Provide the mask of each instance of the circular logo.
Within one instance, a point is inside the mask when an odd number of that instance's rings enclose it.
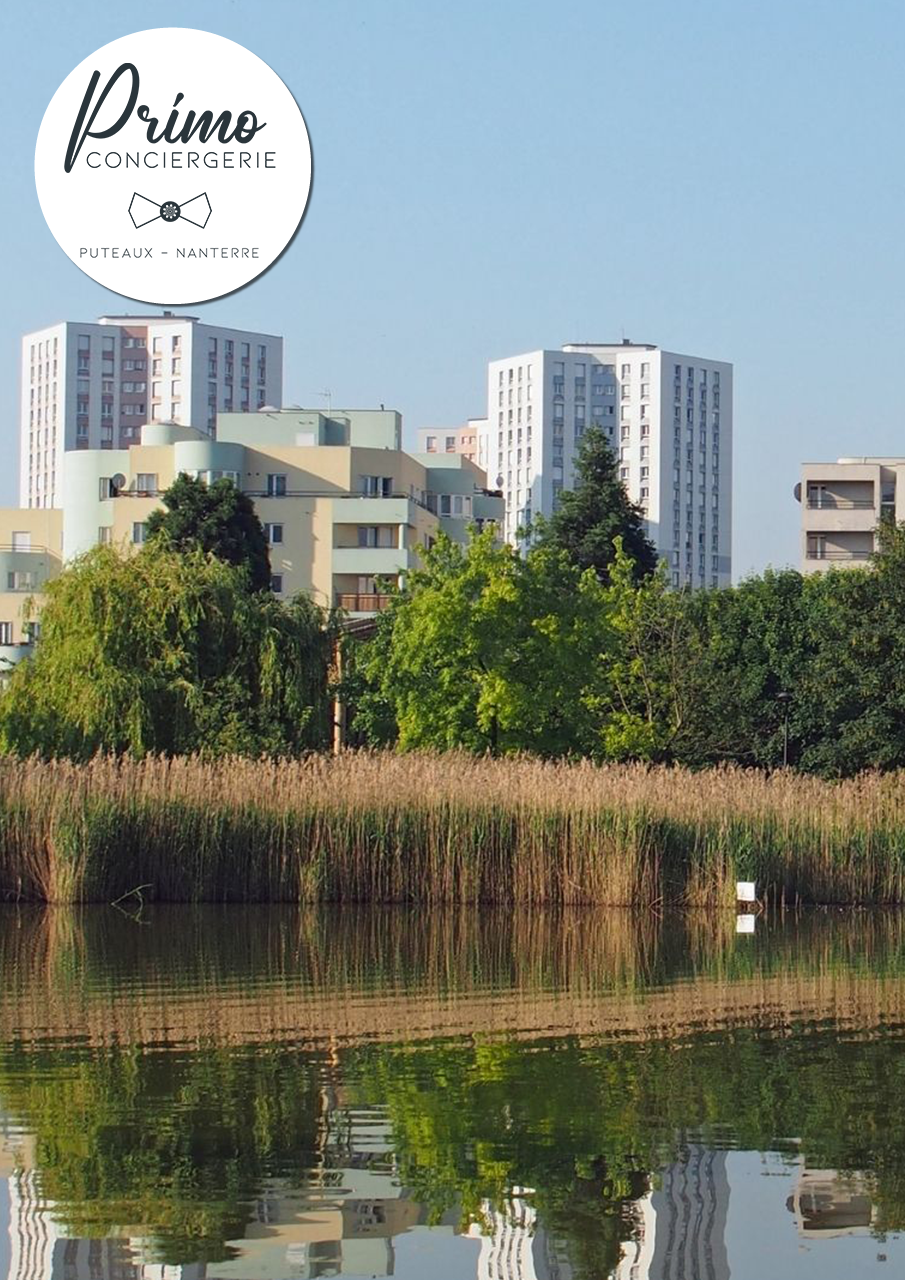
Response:
[[[160,305],[197,303],[226,295],[255,279],[273,263],[293,237],[305,210],[311,186],[311,149],[305,121],[291,93],[275,72],[253,53],[224,37],[193,29],[163,28],[139,32],[110,42],[79,64],[53,95],[39,130],[35,156],[36,189],[47,224],[62,249],[85,273],[105,287],[140,302]]]

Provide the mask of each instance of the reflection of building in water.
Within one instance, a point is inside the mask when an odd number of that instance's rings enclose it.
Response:
[[[301,1190],[277,1182],[262,1188],[242,1240],[235,1242],[240,1257],[208,1265],[207,1280],[305,1280],[347,1274],[380,1277],[395,1273],[393,1238],[417,1225],[422,1207],[406,1195],[398,1180],[389,1121],[385,1107],[342,1107],[332,1095],[325,1107],[325,1124],[320,1166],[308,1171]]]
[[[342,1274],[388,1276],[394,1273],[393,1237],[412,1228],[419,1221],[420,1205],[405,1196],[397,1178],[387,1117],[384,1108],[341,1109],[328,1113],[320,1166],[307,1172],[302,1188],[277,1179],[263,1186],[250,1206],[250,1219],[242,1240],[234,1242],[235,1258],[222,1262],[166,1265],[154,1260],[154,1240],[139,1238],[65,1238],[51,1216],[55,1208],[42,1197],[30,1153],[24,1148],[5,1153],[0,1145],[0,1164],[9,1181],[11,1266],[8,1280],[250,1280],[305,1280]]]
[[[10,1256],[9,1280],[47,1280],[51,1276],[54,1248],[59,1233],[48,1212],[48,1205],[41,1197],[34,1170],[17,1167],[10,1171],[8,1179]]]
[[[805,1238],[831,1238],[839,1236],[869,1234],[875,1214],[864,1174],[856,1173],[847,1176],[833,1170],[808,1170],[802,1162],[796,1187],[786,1203],[788,1210],[793,1214],[799,1234]]]
[[[725,1152],[709,1150],[693,1143],[685,1149],[683,1156],[662,1170],[659,1187],[636,1203],[633,1214],[634,1239],[623,1246],[623,1255],[613,1280],[727,1280],[730,1275],[725,1238],[729,1193]]]
[[[502,1210],[496,1208],[488,1201],[482,1201],[482,1221],[471,1225],[468,1235],[481,1241],[477,1269],[477,1280],[568,1280],[572,1270],[557,1257],[547,1234],[538,1224],[535,1210],[515,1188]]]

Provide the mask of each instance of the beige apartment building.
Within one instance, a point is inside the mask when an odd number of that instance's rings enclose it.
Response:
[[[486,428],[486,419],[469,419],[464,426],[449,428],[426,428],[418,431],[418,452],[430,454],[461,454],[471,461],[480,464],[479,449],[482,430]]]
[[[795,495],[801,505],[801,560],[803,572],[820,572],[832,567],[865,566],[875,549],[876,530],[882,518],[905,520],[905,458],[841,458],[836,463],[807,463],[802,465],[801,482],[796,486]]]
[[[43,586],[72,558],[104,543],[133,549],[145,541],[148,517],[177,476],[183,473],[211,482],[226,476],[252,498],[269,540],[273,591],[284,598],[306,592],[321,606],[338,607],[355,616],[371,615],[387,604],[386,582],[400,582],[442,531],[458,543],[467,540],[469,526],[502,523],[502,499],[487,490],[484,474],[461,453],[408,455],[401,448],[401,415],[387,410],[314,411],[265,409],[257,413],[219,414],[216,439],[190,426],[168,422],[143,424],[139,441],[126,448],[70,451],[65,454],[60,508],[0,510],[0,588],[0,655],[8,666],[28,651],[35,627],[24,618],[23,606],[33,595],[39,607]]]
[[[63,514],[61,510],[26,508],[0,508],[0,674],[14,665],[30,648],[36,625],[30,607],[33,597],[39,596],[48,581],[59,574],[62,564],[62,536]]]

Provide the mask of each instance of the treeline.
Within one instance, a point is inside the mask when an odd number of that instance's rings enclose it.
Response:
[[[301,596],[286,604],[271,595],[266,541],[252,505],[225,480],[209,487],[182,476],[164,498],[168,511],[151,519],[149,541],[136,556],[103,547],[78,560],[48,587],[37,654],[15,672],[0,703],[0,747],[13,753],[86,759],[97,753],[295,756],[331,748],[335,696],[347,704],[348,745],[663,763],[699,768],[725,763],[772,769],[787,759],[797,769],[829,777],[905,767],[905,527],[882,526],[873,566],[804,577],[796,571],[767,572],[728,589],[669,591],[637,509],[628,502],[612,453],[600,433],[591,429],[582,446],[574,492],[564,494],[554,518],[531,529],[522,551],[495,545],[491,533],[478,534],[464,547],[440,537],[376,621],[376,636],[366,642],[344,640],[343,683],[333,683],[340,619]]]
[[[785,719],[788,715],[788,759],[795,768],[829,777],[905,767],[905,533],[889,529],[871,570],[841,570],[805,577],[794,571],[768,572],[733,588],[695,592],[670,592],[658,575],[633,584],[631,564],[620,551],[605,580],[576,568],[563,553],[543,544],[523,558],[481,536],[465,550],[444,542],[428,553],[426,566],[380,620],[377,638],[359,656],[353,725],[360,742],[404,747],[588,757],[598,761],[646,760],[701,767],[727,763],[770,768],[783,764]]]
[[[441,540],[379,621],[377,638],[359,654],[352,724],[360,742],[374,745],[584,757],[599,761],[641,760],[696,768],[728,763],[772,769],[787,760],[798,769],[830,777],[905,767],[905,526],[883,525],[872,567],[804,576],[794,570],[770,571],[728,589],[670,591],[616,475],[616,463],[602,436],[589,431],[580,459],[576,486],[550,521],[533,530],[526,554],[494,546],[490,535],[478,536],[466,549]]]

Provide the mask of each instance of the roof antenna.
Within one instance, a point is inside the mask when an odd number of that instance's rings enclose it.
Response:
[[[326,403],[326,410],[328,414],[332,411],[332,392],[329,388],[322,391],[317,393],[316,393],[318,397],[324,399]]]

